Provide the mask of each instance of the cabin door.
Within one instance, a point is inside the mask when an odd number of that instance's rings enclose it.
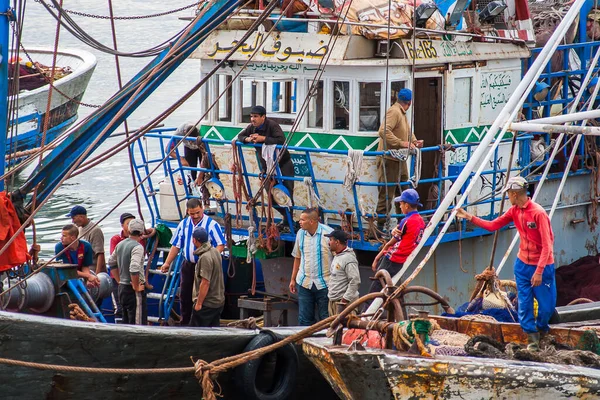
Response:
[[[425,141],[423,147],[431,147],[440,145],[442,142],[442,120],[443,102],[442,77],[424,77],[422,78],[416,78],[414,82],[413,99],[413,110],[414,132],[417,139]],[[421,180],[430,179],[438,176],[435,169],[437,152],[422,152],[421,172],[420,177]],[[421,202],[427,207],[427,199],[431,197],[430,190],[435,200],[435,194],[431,189],[432,183],[419,183],[416,189],[420,196]]]

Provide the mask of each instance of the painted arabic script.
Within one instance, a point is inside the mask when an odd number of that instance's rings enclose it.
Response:
[[[489,108],[494,109],[505,104],[510,96],[511,92],[512,78],[509,73],[501,72],[496,72],[492,73],[483,73],[481,76],[481,93],[480,104],[481,108]]]
[[[296,48],[289,46],[283,48],[282,43],[279,39],[279,36],[275,38],[275,43],[269,48],[263,45],[264,33],[257,33],[254,39],[251,43],[244,43],[235,50],[235,52],[247,55],[249,58],[260,46],[260,50],[257,54],[263,57],[271,58],[284,62],[284,61],[303,62],[305,58],[318,59],[322,59],[329,51],[329,46],[322,40],[317,43],[321,46],[314,50],[305,50],[301,48]],[[213,57],[220,53],[226,53],[231,51],[238,45],[239,41],[233,40],[229,46],[221,47],[220,42],[216,42],[212,51],[207,54],[208,57]]]

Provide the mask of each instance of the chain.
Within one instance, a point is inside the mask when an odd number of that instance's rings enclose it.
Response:
[[[84,17],[111,20],[109,19],[118,20],[134,20],[145,19],[164,16],[175,13],[198,6],[205,1],[198,1],[183,7],[176,9],[154,14],[139,16],[129,16],[113,17],[102,15],[97,15],[71,10],[63,9],[61,10],[67,13]],[[34,0],[34,1],[56,9],[56,7],[52,5],[47,4],[42,0]]]
[[[42,70],[38,67],[22,44],[20,42],[20,47],[26,56],[29,61],[44,78],[45,81],[55,90],[64,97],[69,100],[79,105],[91,108],[99,108],[102,106],[83,102],[77,100],[67,95],[54,85],[51,81],[49,77],[44,74]]]

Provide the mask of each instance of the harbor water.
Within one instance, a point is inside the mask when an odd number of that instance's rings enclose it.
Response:
[[[96,221],[107,214],[132,188],[132,182],[127,151],[122,151],[118,155],[90,170],[67,181],[46,204],[36,218],[37,239],[42,248],[42,257],[53,256],[54,246],[59,240],[61,228],[71,220],[65,216],[73,205],[85,205],[91,220]],[[178,18],[194,16],[194,7],[176,13],[148,19],[120,19],[115,21],[118,49],[126,53],[151,48],[163,42],[184,28],[188,22]],[[141,127],[180,98],[199,78],[199,60],[186,60],[148,100],[132,114],[128,121],[130,130]],[[81,102],[93,105],[101,105],[119,89],[114,56],[92,49],[62,28],[59,34],[59,47],[83,49],[94,54],[97,59],[97,67]],[[54,48],[57,22],[39,2],[28,2],[23,31],[23,44],[25,48]],[[113,2],[114,16],[129,17],[150,15],[187,6],[194,2],[187,0],[173,0],[169,2],[151,2],[139,0]],[[69,14],[91,36],[106,46],[113,47],[111,25],[110,20]],[[136,196],[132,195],[100,224],[105,235],[107,251],[109,238],[120,231],[119,215],[125,212],[137,213]],[[173,127],[185,122],[195,122],[201,117],[198,113],[200,96],[196,95],[165,120],[165,126]],[[109,16],[108,2],[88,0],[65,1],[64,9],[100,16]],[[153,58],[133,58],[119,57],[123,85]],[[122,136],[108,139],[91,157],[115,145],[122,140]],[[16,187],[29,176],[36,166],[32,164],[16,178],[12,187]],[[79,119],[91,114],[95,109],[81,105],[79,109]],[[149,220],[149,215],[141,197],[145,220]],[[28,240],[31,241],[31,230],[27,229]],[[115,132],[123,132],[125,128],[121,127]]]

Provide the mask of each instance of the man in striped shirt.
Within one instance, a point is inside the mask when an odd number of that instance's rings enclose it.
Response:
[[[293,270],[289,287],[290,292],[298,295],[299,311],[298,321],[300,326],[309,326],[317,322],[315,315],[315,303],[318,310],[318,321],[329,317],[328,306],[328,283],[330,275],[330,267],[333,256],[329,247],[329,240],[327,236],[333,229],[319,222],[318,210],[314,208],[308,208],[302,212],[299,222],[301,228],[298,233],[292,255],[294,259]]]
[[[200,227],[204,228],[208,233],[211,244],[220,252],[222,252],[226,241],[222,231],[218,223],[208,216],[204,215],[204,211],[201,201],[195,197],[187,201],[186,205],[188,217],[184,218],[179,224],[171,240],[171,249],[164,264],[161,268],[162,273],[169,271],[171,263],[173,262],[181,250],[184,260],[181,269],[181,283],[180,298],[182,326],[188,325],[191,317],[193,305],[192,299],[195,267],[198,257],[194,254],[195,248],[193,241],[193,232],[195,228]]]

